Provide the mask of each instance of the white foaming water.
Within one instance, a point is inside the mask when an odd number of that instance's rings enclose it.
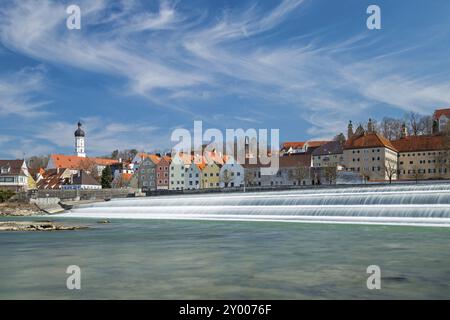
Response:
[[[182,195],[124,199],[117,199],[106,202],[83,205],[68,212],[57,216],[78,218],[131,219],[161,219],[206,220],[263,221],[369,224],[439,226],[450,227],[450,184],[436,184],[434,185],[396,185],[377,187],[365,187],[295,190],[271,192],[222,194]]]

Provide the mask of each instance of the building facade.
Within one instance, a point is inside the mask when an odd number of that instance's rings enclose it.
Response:
[[[138,188],[140,188],[144,191],[151,191],[156,190],[156,170],[158,159],[154,159],[151,157],[146,157],[141,163],[138,170],[136,172],[138,184]]]
[[[62,185],[61,189],[66,190],[97,190],[102,189],[102,187],[100,183],[88,173],[86,171],[82,170],[77,173],[73,175],[71,180],[69,183]]]
[[[220,170],[222,165],[219,164],[215,162],[211,161],[210,163],[205,163],[203,167],[202,174],[202,178],[201,187],[205,189],[210,189],[219,188],[220,186]]]
[[[396,180],[398,167],[397,164],[397,151],[391,142],[380,134],[373,131],[370,119],[367,132],[360,127],[355,134],[349,137],[344,146],[344,163],[347,170],[361,175],[365,181],[377,181]]]
[[[312,152],[313,167],[317,168],[324,167],[336,167],[344,165],[343,144],[338,141],[331,141],[319,147]]]
[[[202,174],[202,169],[203,165],[192,162],[185,170],[186,170],[185,175],[185,183],[184,185],[186,190],[197,190],[201,188]]]
[[[169,156],[162,156],[159,161],[157,166],[156,173],[156,186],[157,190],[168,190],[169,188],[169,170],[171,159]]]
[[[444,142],[445,136],[441,134],[435,134],[437,135],[405,136],[392,142],[398,151],[398,159],[399,179],[404,180],[444,179],[450,179],[449,160],[450,151],[445,148]]]
[[[36,184],[34,180],[29,173],[25,160],[19,159],[16,160],[0,160],[0,189],[5,189],[13,191],[24,191],[36,188]]]
[[[225,163],[222,167],[220,171],[220,187],[226,188],[231,187],[240,187],[244,186],[244,169],[241,164],[237,163],[232,157],[228,157],[227,161]]]
[[[186,172],[192,162],[192,156],[187,154],[180,153],[176,153],[173,157],[169,169],[169,190],[181,190],[185,189],[186,177]]]

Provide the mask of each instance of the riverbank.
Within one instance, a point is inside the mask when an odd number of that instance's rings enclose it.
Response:
[[[59,223],[56,223],[52,221],[6,221],[4,222],[0,222],[0,232],[3,231],[56,231],[73,230],[86,229],[86,226],[74,225],[67,225]]]
[[[47,214],[42,210],[36,205],[34,204],[29,204],[17,202],[7,202],[3,203],[0,203],[0,216],[29,216],[42,215]]]

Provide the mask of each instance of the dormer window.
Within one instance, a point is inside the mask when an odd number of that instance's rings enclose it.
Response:
[[[5,174],[10,172],[10,166],[8,165],[9,166],[5,166],[1,167],[1,173],[4,174]]]

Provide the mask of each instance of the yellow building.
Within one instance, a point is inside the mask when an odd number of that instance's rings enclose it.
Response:
[[[201,184],[201,188],[204,189],[219,188],[220,184],[220,173],[221,165],[214,162],[212,162],[208,164],[203,164]]]

